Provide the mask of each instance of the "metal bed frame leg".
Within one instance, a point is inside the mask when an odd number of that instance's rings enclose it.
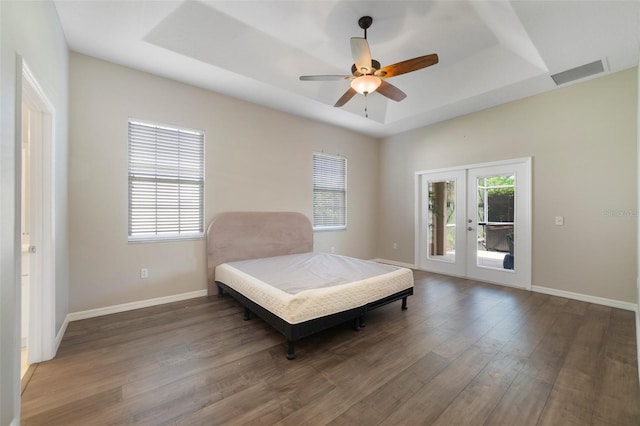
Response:
[[[246,307],[244,307],[244,311],[243,320],[247,321],[251,319],[251,314],[250,310]]]
[[[353,328],[355,331],[359,331],[361,327],[361,322],[360,324],[361,318],[362,317],[355,317],[353,321]]]
[[[402,298],[402,305],[401,309],[403,310],[407,310],[408,309],[407,304],[407,298],[406,296]]]
[[[292,360],[295,359],[295,345],[294,341],[290,340],[288,340],[288,345],[286,357],[288,360]]]
[[[217,288],[218,286],[218,292],[217,294],[219,298],[222,298],[224,296],[224,292],[222,287],[218,285]]]

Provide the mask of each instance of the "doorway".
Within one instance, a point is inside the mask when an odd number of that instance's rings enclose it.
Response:
[[[36,129],[33,127],[35,123],[31,123],[31,111],[24,101],[22,107],[22,146],[21,197],[21,297],[21,379],[26,372],[29,365],[28,358],[28,347],[30,278],[31,273],[30,269],[29,252],[31,248],[30,239],[30,222],[31,216],[30,212],[31,202],[30,198],[32,194],[30,186],[31,166],[31,159],[30,155],[31,149],[31,136]]]
[[[22,277],[21,290],[21,350],[25,365],[50,359],[55,355],[55,299],[54,288],[55,266],[55,248],[53,242],[54,219],[53,212],[53,124],[54,110],[37,81],[20,57],[18,73],[22,82],[19,93],[21,118],[21,147],[22,159],[19,177],[21,200],[21,273]]]
[[[444,274],[469,278],[499,284],[529,289],[531,284],[531,158],[526,158],[442,170],[418,172],[416,182],[418,198],[416,220],[416,265],[421,269]]]

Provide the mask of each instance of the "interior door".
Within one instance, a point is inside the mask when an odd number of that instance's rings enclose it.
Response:
[[[466,234],[464,223],[466,213],[465,202],[466,174],[464,170],[453,170],[455,171],[429,173],[421,176],[421,213],[420,262],[422,268],[436,272],[450,275],[465,276],[466,254],[465,242]]]
[[[527,163],[517,163],[475,168],[469,168],[467,178],[467,277],[512,286],[529,288],[531,279],[530,219],[530,183]]]

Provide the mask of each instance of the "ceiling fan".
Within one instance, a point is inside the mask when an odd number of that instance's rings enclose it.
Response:
[[[438,60],[437,54],[431,54],[410,59],[380,68],[381,64],[376,60],[372,59],[367,39],[367,30],[373,22],[373,18],[369,16],[363,16],[358,21],[359,26],[364,30],[364,38],[356,37],[351,38],[351,50],[354,62],[351,68],[352,75],[322,75],[300,76],[300,80],[311,81],[351,80],[351,86],[336,103],[333,107],[340,107],[344,105],[357,93],[366,95],[375,91],[388,98],[397,102],[403,100],[407,95],[397,87],[385,81],[384,79],[411,72],[437,64]]]

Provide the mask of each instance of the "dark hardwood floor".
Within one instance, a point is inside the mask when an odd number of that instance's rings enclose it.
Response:
[[[416,271],[415,295],[409,298],[409,311],[401,311],[399,302],[377,309],[367,319],[367,327],[357,333],[345,324],[298,342],[295,361],[286,361],[286,340],[259,319],[243,321],[241,307],[231,298],[201,298],[70,323],[55,360],[39,364],[22,394],[22,425],[176,424],[180,425],[247,424],[417,425],[640,425],[640,409],[634,313],[546,295]]]

